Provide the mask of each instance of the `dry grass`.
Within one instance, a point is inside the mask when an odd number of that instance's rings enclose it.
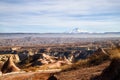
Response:
[[[87,66],[88,60],[89,59],[84,59],[86,60],[80,60],[77,62],[70,65],[65,65],[61,67],[62,71],[67,71],[74,70],[78,69],[82,67],[82,68]]]
[[[28,72],[30,71],[34,72],[40,69],[40,67],[38,66],[34,66],[36,67],[27,67],[21,70]]]
[[[66,65],[62,67],[61,66],[62,71],[66,71],[75,70],[80,68],[84,68],[92,66],[94,66],[104,63],[106,61],[110,60],[110,57],[108,55],[102,54],[100,55],[94,55],[88,58],[89,59],[79,60],[78,62],[74,63],[71,65]]]
[[[78,69],[74,70],[70,71],[72,70],[68,71],[62,72],[56,75],[59,80],[90,80],[91,77],[97,75],[99,75],[102,71],[105,67],[106,69],[106,66],[110,65],[109,64],[108,60],[107,62],[105,62],[99,65],[95,66],[86,67],[82,68],[82,67]]]
[[[120,80],[120,66],[119,68],[120,64],[120,48],[113,48],[115,49],[107,50],[107,53],[109,54],[105,55],[106,54],[95,55],[91,56],[88,60],[84,61],[85,60],[80,60],[80,61],[70,66],[66,66],[62,69],[65,71],[67,71],[62,73],[61,72],[60,77],[64,79],[60,79],[63,80],[65,80],[69,78],[69,80]],[[98,66],[105,63],[105,65],[106,65],[106,61],[109,62],[111,61],[110,66],[108,62],[107,65],[108,66],[102,67],[99,68],[101,69],[96,70]],[[93,76],[97,76],[95,77],[93,79]],[[70,76],[65,76],[65,75],[69,75]],[[93,68],[88,68],[91,67]],[[80,76],[82,77],[77,77]],[[76,73],[73,73],[74,72]]]
[[[76,63],[75,63],[71,65],[66,65],[60,68],[62,68],[62,71],[65,71],[76,70],[76,69],[88,67],[98,65],[104,63],[107,59],[108,61],[108,57],[104,56],[106,57],[99,57],[92,59],[81,60]]]
[[[114,48],[116,49],[109,50],[109,54],[111,59],[120,58],[120,48]]]
[[[93,55],[89,58],[88,63],[88,65],[92,66],[101,64],[102,63],[105,61],[110,59],[109,55],[103,54],[99,55]]]

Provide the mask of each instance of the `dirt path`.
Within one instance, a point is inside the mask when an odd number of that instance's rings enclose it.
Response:
[[[40,70],[36,72],[20,72],[16,73],[15,71],[15,73],[11,73],[3,74],[0,78],[0,80],[47,80],[50,75],[50,73],[60,72],[62,70],[58,69],[54,69],[52,70]]]
[[[50,75],[49,73],[30,73],[24,74],[26,73],[22,74],[24,73],[20,74],[13,74],[4,76],[0,78],[0,80],[47,80]]]

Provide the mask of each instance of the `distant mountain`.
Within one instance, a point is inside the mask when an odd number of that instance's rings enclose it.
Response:
[[[120,34],[120,32],[106,32],[103,34]]]
[[[88,31],[82,30],[78,28],[74,28],[73,30],[68,33],[90,33]]]
[[[67,33],[72,33],[75,34],[73,33],[85,34],[120,34],[120,32],[91,32],[84,30],[83,30],[79,28],[75,28],[73,29],[69,32]]]

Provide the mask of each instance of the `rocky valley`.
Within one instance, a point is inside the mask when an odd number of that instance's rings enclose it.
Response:
[[[39,34],[0,34],[0,67],[1,71],[0,80],[119,80],[115,78],[119,76],[119,67],[120,49],[120,38],[115,36],[111,37],[112,36],[107,36],[101,37],[101,35],[99,34],[95,34],[99,36],[97,37],[96,37],[91,34],[92,36],[87,38],[80,36],[87,35],[85,34],[72,34],[72,36],[69,34],[64,34],[58,35],[56,34],[52,35],[52,34],[45,36],[47,34],[44,34],[44,37]],[[109,70],[117,71],[113,77],[109,78],[108,79],[108,75],[110,75],[113,73],[109,73],[105,70],[111,71]],[[56,35],[57,37],[54,36]],[[63,36],[68,36],[66,37]],[[115,66],[113,67],[110,66]]]

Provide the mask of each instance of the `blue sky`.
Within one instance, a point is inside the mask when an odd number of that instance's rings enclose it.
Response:
[[[46,33],[50,32],[53,33],[71,31],[72,29],[77,27],[81,29],[81,31],[96,32],[110,32],[112,31],[117,32],[119,31],[120,33],[120,0],[0,0],[0,32],[3,33],[10,33],[15,32],[15,33],[19,32],[30,33]]]

